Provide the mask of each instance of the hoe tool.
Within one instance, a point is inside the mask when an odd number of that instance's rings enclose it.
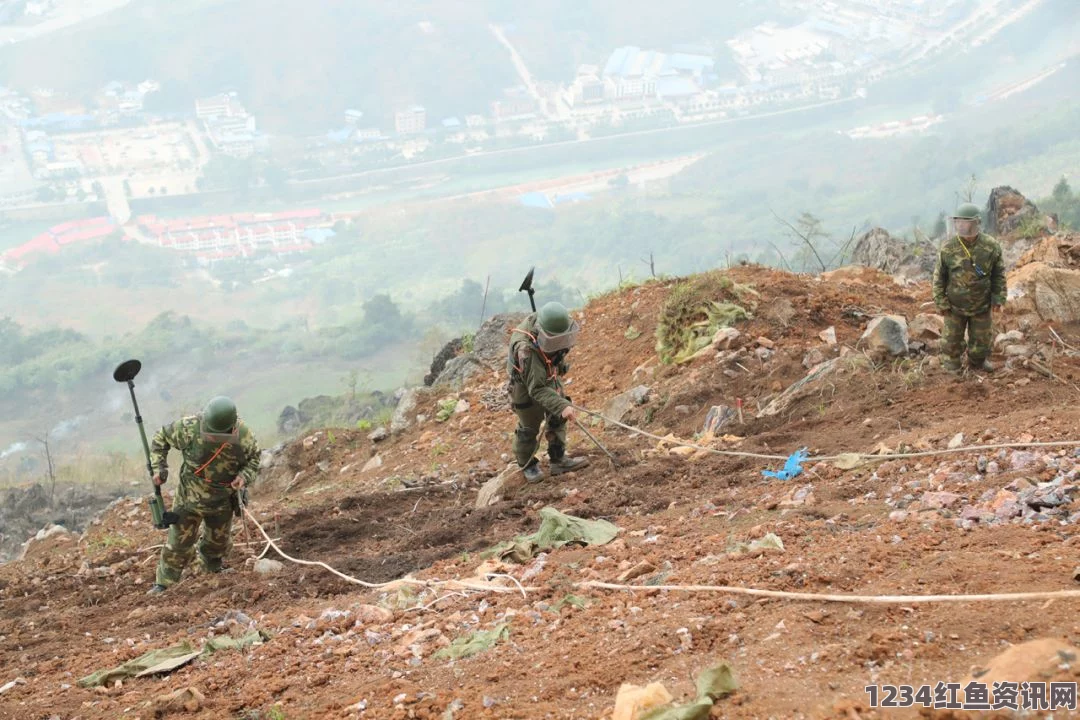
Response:
[[[532,310],[536,313],[536,306],[534,298],[535,292],[533,285],[535,266],[529,270],[519,288],[519,292],[527,292]],[[603,445],[599,442],[597,438],[585,428],[583,424],[575,418],[574,423],[609,459],[613,466],[617,467],[618,465],[613,454]]]

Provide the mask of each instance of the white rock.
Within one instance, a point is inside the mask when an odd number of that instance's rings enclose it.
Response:
[[[263,558],[256,561],[254,565],[254,571],[259,574],[264,575],[273,575],[282,571],[284,567],[283,563],[269,558]]]

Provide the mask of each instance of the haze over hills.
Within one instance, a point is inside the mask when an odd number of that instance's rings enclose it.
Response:
[[[482,313],[524,307],[515,290],[523,272],[535,264],[548,296],[580,305],[587,296],[651,272],[642,260],[652,254],[657,273],[682,274],[745,260],[814,269],[781,222],[811,212],[839,262],[850,234],[881,224],[898,234],[929,233],[965,189],[982,198],[993,185],[1010,184],[1039,200],[1080,163],[1077,40],[1080,7],[1070,0],[988,0],[946,3],[924,17],[900,0],[879,17],[858,2],[844,3],[832,19],[801,2],[542,3],[523,8],[511,3],[278,3],[272,16],[245,0],[176,3],[136,0],[116,10],[0,48],[0,196],[0,249],[41,246],[0,273],[0,302],[23,351],[5,356],[0,451],[80,417],[68,452],[125,447],[130,428],[99,399],[109,364],[125,353],[157,353],[162,383],[175,385],[153,410],[162,417],[199,406],[208,381],[246,401],[262,434],[273,438],[278,410],[308,395],[344,393],[354,372],[365,390],[388,390],[418,376],[442,339],[477,326]],[[657,76],[638,89],[633,67]],[[34,28],[35,18],[20,15],[14,28]],[[881,52],[867,60],[868,37]]]
[[[0,0],[0,652],[19,677],[0,677],[0,717],[145,717],[240,718],[635,718],[634,698],[672,699],[661,716],[878,718],[872,683],[914,683],[923,697],[938,696],[929,683],[994,683],[1075,684],[1075,568],[1080,510],[1077,386],[1080,364],[1080,4],[1073,0],[537,0],[352,0]],[[149,523],[147,477],[127,388],[112,380],[113,367],[134,356],[143,362],[135,384],[148,432],[227,393],[261,444],[259,472],[219,574],[188,567],[179,583],[147,596],[163,532]],[[568,455],[592,460],[555,477],[549,451],[539,453],[540,482],[510,460],[514,421],[506,392],[506,337],[530,302],[518,287],[534,267],[536,301],[570,305],[582,328],[566,380],[583,424],[568,427]],[[928,279],[956,205],[971,201],[1004,248],[1010,295],[994,322],[992,365],[970,358],[957,375],[939,355],[947,319],[934,310]],[[126,676],[142,655],[155,678]]]

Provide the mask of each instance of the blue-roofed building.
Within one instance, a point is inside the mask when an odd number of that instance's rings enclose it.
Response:
[[[538,192],[531,192],[520,196],[519,201],[523,206],[532,208],[543,209],[550,209],[554,206],[546,194]]]
[[[615,99],[656,96],[656,80],[664,71],[668,58],[665,54],[655,51],[644,51],[635,46],[625,46],[615,50],[609,58],[603,72],[603,76],[614,84]]]
[[[93,126],[96,122],[94,117],[89,115],[70,115],[62,113],[50,113],[50,114],[19,121],[20,125],[26,128],[42,128],[52,132],[76,131]]]
[[[592,198],[589,194],[582,192],[572,192],[568,193],[555,195],[553,202],[554,204],[575,203],[589,200]]]
[[[317,244],[321,244],[331,239],[336,236],[335,231],[329,228],[309,228],[303,232],[303,237],[312,241]]]
[[[616,49],[609,58],[603,70],[603,75],[608,76],[617,76],[623,74],[623,69],[627,62],[627,58],[640,51],[640,48],[633,46],[624,46]]]
[[[339,144],[347,142],[354,132],[354,128],[350,127],[346,127],[340,129],[331,131],[327,133],[327,139],[331,142]]]
[[[695,76],[700,76],[714,67],[715,63],[714,59],[708,56],[687,54],[683,53],[676,53],[669,56],[666,64],[666,68],[681,73],[689,73]]]

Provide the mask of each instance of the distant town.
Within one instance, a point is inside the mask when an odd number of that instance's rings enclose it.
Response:
[[[603,64],[584,65],[562,83],[534,79],[514,46],[512,30],[492,24],[488,30],[508,52],[521,83],[493,98],[484,112],[456,117],[432,117],[421,103],[397,108],[388,127],[369,120],[375,115],[366,108],[347,109],[338,126],[302,140],[303,164],[280,169],[282,183],[339,176],[378,166],[485,152],[498,147],[558,141],[585,141],[604,135],[717,121],[862,96],[875,83],[949,47],[980,42],[1000,24],[1003,13],[1037,5],[1042,0],[790,0],[790,7],[806,19],[796,24],[765,23],[732,37],[723,48],[688,45],[666,48],[614,47]],[[0,88],[0,210],[70,203],[105,202],[111,217],[76,232],[102,233],[107,226],[131,228],[127,235],[165,247],[192,249],[192,232],[208,258],[233,256],[277,233],[283,246],[293,250],[312,246],[317,239],[304,233],[327,226],[313,217],[220,218],[161,221],[152,216],[132,216],[129,200],[195,194],[208,190],[208,165],[272,156],[277,138],[265,134],[239,94],[228,92],[197,99],[188,113],[169,115],[147,111],[148,100],[162,88],[156,79],[136,83],[110,82],[88,98],[68,96],[46,88]],[[0,23],[61,22],[71,3],[48,0],[21,2],[0,1]],[[942,119],[927,115],[849,131],[852,138],[870,138],[924,130]],[[37,249],[61,245],[73,230],[65,229],[36,238]],[[736,71],[717,72],[718,51],[734,62]],[[18,257],[3,256],[8,267],[24,261],[26,247]],[[223,249],[222,238],[232,239],[234,247]]]

